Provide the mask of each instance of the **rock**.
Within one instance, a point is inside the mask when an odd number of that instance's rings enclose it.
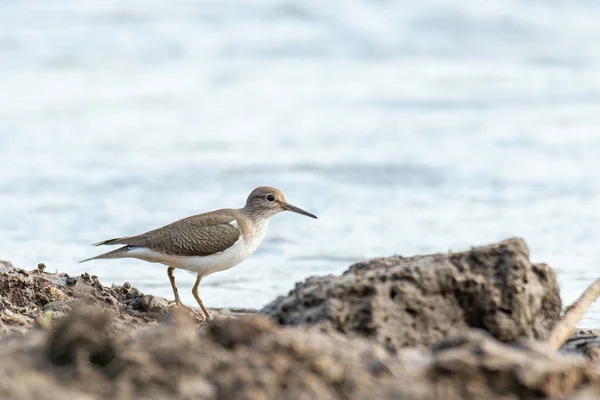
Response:
[[[110,338],[110,317],[108,313],[88,307],[82,307],[76,309],[59,323],[50,334],[47,341],[47,357],[52,364],[62,367],[69,365],[77,366],[82,363],[89,363],[100,368],[105,368],[109,366],[113,370],[119,366],[115,361],[116,355],[115,341]]]
[[[484,331],[472,329],[449,337],[435,344],[431,349],[431,362],[423,368],[420,374],[415,374],[422,379],[412,383],[416,386],[423,386],[426,394],[422,399],[477,399],[502,400],[566,398],[571,395],[578,395],[598,386],[600,377],[592,362],[587,361],[581,357],[563,356],[556,353],[547,345],[533,342],[522,342],[511,345],[497,341]],[[392,388],[383,387],[375,397],[389,399],[404,398],[404,388],[396,386]]]
[[[498,341],[484,331],[470,330],[450,336],[425,351],[401,348],[395,355],[376,342],[335,332],[323,332],[315,327],[282,327],[261,315],[217,319],[201,332],[189,315],[175,313],[171,319],[131,336],[109,327],[118,321],[114,314],[95,308],[77,308],[48,331],[31,330],[25,335],[0,338],[0,376],[19,376],[19,379],[0,379],[0,393],[5,400],[71,398],[168,399],[342,399],[346,400],[389,399],[489,399],[560,398],[583,395],[598,388],[598,374],[593,364],[581,357],[558,355],[542,344],[523,342],[510,345]]]
[[[363,339],[350,339],[340,334],[331,335],[317,331],[280,328],[264,316],[216,319],[205,331],[199,331],[194,321],[184,314],[176,315],[169,321],[129,336],[107,327],[116,320],[98,308],[77,309],[54,326],[50,332],[32,331],[20,337],[19,344],[4,337],[0,346],[0,374],[10,371],[19,376],[19,380],[0,380],[0,391],[7,394],[3,399],[25,399],[37,394],[37,399],[50,399],[56,393],[55,388],[60,388],[76,398],[87,395],[91,398],[196,399],[233,399],[316,398],[322,399],[367,398],[378,384],[410,386],[411,372],[405,370],[399,357],[389,354],[380,346]],[[39,382],[47,388],[40,394],[40,388],[21,389],[19,397],[10,394],[24,381]],[[17,350],[20,355],[14,359],[6,356]]]
[[[524,342],[511,346],[493,340],[483,331],[471,330],[465,333],[443,340],[432,347],[433,361],[428,368],[427,374],[432,377],[432,383],[445,392],[457,398],[508,398],[520,399],[531,398],[561,398],[589,384],[598,382],[599,375],[591,362],[587,362],[581,357],[566,357],[556,354],[550,347],[540,343]]]
[[[313,326],[326,330],[372,338],[392,349],[414,346],[426,347],[452,332],[473,327],[484,329],[501,341],[508,342],[524,337],[545,339],[560,315],[561,305],[558,285],[554,271],[546,264],[532,264],[529,260],[528,249],[521,239],[510,239],[499,243],[459,253],[437,254],[406,258],[398,256],[378,259],[353,265],[343,275],[311,278],[300,284],[285,297],[279,297],[260,311],[282,325]]]
[[[483,398],[493,400],[561,398],[584,400],[596,398],[600,390],[600,377],[594,357],[599,341],[589,332],[581,331],[557,353],[541,341],[558,318],[561,307],[555,275],[547,265],[530,263],[524,242],[514,239],[462,253],[440,254],[408,258],[390,257],[353,265],[343,275],[309,279],[286,296],[275,300],[258,315],[247,309],[218,310],[215,321],[200,324],[190,314],[169,308],[165,299],[140,292],[129,284],[106,286],[89,273],[77,277],[48,273],[42,270],[24,271],[4,262],[0,267],[0,374],[0,398],[8,400],[69,398],[78,399],[116,398],[121,399],[329,399],[360,400],[375,399],[450,400]]]
[[[116,285],[108,286],[102,285],[97,277],[85,273],[78,277],[72,277],[63,273],[48,273],[43,263],[32,271],[16,268],[10,262],[2,261],[0,265],[0,335],[25,332],[41,318],[49,317],[49,322],[53,323],[64,317],[75,307],[81,303],[94,305],[102,309],[109,310],[119,316],[120,323],[114,328],[132,332],[138,329],[144,329],[146,325],[155,323],[166,318],[171,311],[167,300],[161,297],[146,295],[126,282],[123,286]],[[199,318],[198,322],[202,327],[205,323]]]

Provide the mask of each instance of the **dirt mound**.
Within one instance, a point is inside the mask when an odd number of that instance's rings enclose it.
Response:
[[[373,260],[353,265],[343,275],[311,278],[300,284],[286,296],[278,298],[261,311],[283,325],[315,325],[323,328],[373,338],[393,349],[418,345],[427,346],[441,339],[450,332],[471,327],[485,329],[501,341],[512,341],[521,337],[544,339],[559,317],[561,308],[558,285],[554,271],[547,265],[530,263],[526,244],[521,239],[511,239],[493,245],[475,248],[466,252],[428,255],[405,258],[398,256]]]
[[[557,398],[566,396],[587,385],[598,382],[598,373],[592,363],[579,357],[567,357],[558,355],[544,343],[523,342],[510,346],[494,340],[485,331],[471,330],[458,335],[452,336],[432,346],[433,362],[427,367],[427,374],[433,384],[451,398],[478,398],[485,399],[508,398],[521,399],[544,398]]]
[[[38,321],[42,323],[46,319],[58,320],[71,310],[73,306],[82,302],[115,311],[123,321],[127,321],[129,325],[140,325],[159,320],[169,313],[169,308],[166,299],[144,294],[126,282],[122,286],[114,285],[107,287],[102,285],[96,276],[91,276],[86,273],[76,277],[63,273],[56,274],[44,272],[45,266],[41,263],[36,270],[27,271],[5,263],[0,266],[0,319],[2,323],[0,331],[5,334],[11,332],[24,332]]]
[[[591,362],[578,357],[561,356],[540,345],[525,344],[510,346],[497,341],[484,332],[471,331],[445,339],[424,352],[404,348],[394,355],[375,342],[338,333],[326,333],[314,328],[280,327],[265,317],[253,316],[236,319],[217,319],[201,332],[189,315],[175,315],[166,322],[132,336],[111,328],[116,316],[96,308],[77,308],[48,331],[33,330],[16,338],[4,338],[0,347],[0,374],[20,379],[0,379],[0,395],[7,400],[36,398],[40,400],[60,398],[93,399],[105,398],[122,399],[388,399],[491,399],[552,398],[580,394],[578,390],[595,390],[599,376]]]
[[[130,336],[111,328],[114,316],[95,308],[79,308],[61,320],[48,332],[32,331],[20,337],[19,358],[9,357],[16,349],[6,345],[0,346],[0,374],[20,375],[20,380],[0,380],[0,391],[6,399],[36,398],[40,399],[55,398],[57,392],[76,397],[132,399],[194,399],[311,398],[330,399],[366,397],[379,381],[392,383],[398,380],[394,376],[404,376],[401,380],[408,384],[401,361],[367,340],[351,340],[341,335],[328,335],[317,332],[278,328],[265,317],[249,317],[237,319],[218,319],[201,332],[188,315],[176,315],[167,322]],[[21,388],[23,380],[38,382],[36,387]],[[46,390],[40,390],[40,385],[46,385]]]
[[[165,319],[172,309],[165,298],[144,294],[127,282],[122,285],[103,286],[97,276],[85,273],[79,276],[70,276],[64,273],[45,273],[45,267],[42,263],[33,272],[14,267],[10,262],[0,261],[0,335],[25,332],[34,325],[58,321],[78,305],[82,303],[96,306],[101,309],[113,311],[118,317],[120,324],[114,325],[115,329],[121,329],[131,333]],[[254,310],[244,310],[218,309],[210,311],[216,315],[225,316],[246,315]],[[199,315],[196,322],[203,327],[205,323]]]

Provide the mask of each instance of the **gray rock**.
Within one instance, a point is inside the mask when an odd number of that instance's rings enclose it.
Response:
[[[331,330],[373,338],[392,349],[410,346],[427,346],[441,339],[450,332],[471,327],[484,329],[500,340],[507,342],[523,337],[545,339],[558,319],[561,311],[561,302],[555,273],[548,265],[530,263],[527,245],[520,239],[514,238],[502,242],[457,253],[425,255],[406,258],[398,256],[371,260],[353,265],[341,276],[313,277],[300,284],[286,296],[278,298],[260,310],[282,325],[316,325],[325,330]]]

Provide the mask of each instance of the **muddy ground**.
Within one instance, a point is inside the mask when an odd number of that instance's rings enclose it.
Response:
[[[593,399],[600,393],[600,375],[597,368],[599,341],[594,331],[582,331],[558,353],[544,342],[561,315],[562,306],[555,274],[550,266],[531,262],[526,244],[518,238],[457,253],[381,258],[353,265],[341,276],[311,277],[260,310],[211,310],[216,318],[211,322],[169,306],[166,299],[142,293],[130,284],[104,286],[96,276],[46,273],[43,264],[32,270],[19,269],[8,262],[0,262],[0,377],[0,399],[378,399],[535,399],[554,398]]]

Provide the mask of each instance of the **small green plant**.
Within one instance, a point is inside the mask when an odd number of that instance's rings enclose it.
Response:
[[[38,323],[41,328],[45,329],[49,328],[52,322],[53,317],[53,313],[50,309],[49,311],[45,311],[42,317],[38,318]]]

